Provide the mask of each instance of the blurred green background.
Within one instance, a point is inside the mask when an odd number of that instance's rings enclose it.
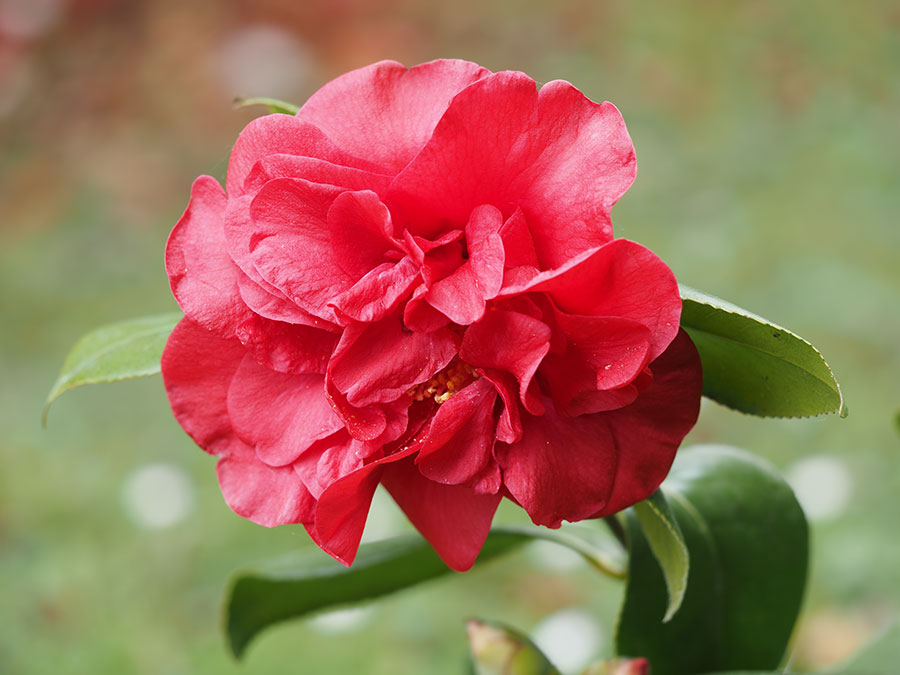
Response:
[[[186,204],[192,179],[203,172],[223,179],[230,145],[256,111],[233,111],[234,95],[268,95],[298,102],[340,72],[386,57],[412,64],[440,57],[468,58],[495,70],[522,69],[540,82],[567,78],[594,100],[612,100],[622,111],[638,150],[639,178],[613,213],[618,233],[651,246],[687,284],[732,300],[805,336],[822,350],[843,385],[851,416],[794,421],[754,419],[708,404],[688,442],[736,444],[766,456],[789,475],[814,521],[812,577],[792,663],[802,671],[838,662],[900,611],[900,441],[892,419],[900,406],[900,122],[900,7],[894,2],[637,2],[592,0],[422,3],[411,0],[230,0],[216,3],[137,0],[0,0],[0,346],[0,673],[460,673],[465,665],[464,617],[504,620],[534,635],[569,665],[609,651],[621,589],[554,548],[534,547],[472,574],[450,577],[357,611],[282,625],[253,644],[242,667],[229,660],[217,623],[221,590],[232,569],[310,545],[301,528],[263,529],[233,515],[220,498],[211,460],[172,421],[159,378],[81,390],[57,402],[46,430],[40,429],[41,404],[68,349],[82,333],[105,322],[175,309],[161,263],[166,236]],[[389,500],[378,497],[367,537],[378,537],[406,527]],[[502,517],[522,520],[511,508]]]

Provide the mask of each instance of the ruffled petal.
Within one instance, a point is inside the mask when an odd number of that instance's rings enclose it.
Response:
[[[250,242],[250,256],[253,264],[265,280],[280,290],[297,305],[316,316],[329,320],[334,318],[328,303],[338,294],[348,289],[355,280],[338,265],[333,252],[327,220],[328,211],[341,189],[335,187],[309,183],[298,179],[278,179],[269,182],[257,193],[250,208],[253,232]]]
[[[519,440],[523,433],[521,423],[516,380],[510,373],[492,369],[479,369],[479,373],[487,381],[491,383],[503,402],[503,408],[498,420],[496,430],[496,440],[505,443],[513,443]]]
[[[494,453],[502,468],[504,483],[510,494],[529,514],[535,523],[557,528],[563,520],[575,521],[610,514],[648,497],[654,492],[668,472],[680,442],[695,423],[699,409],[702,376],[696,350],[682,331],[666,352],[650,366],[654,376],[652,384],[643,391],[631,405],[613,411],[568,418],[560,416],[552,405],[547,405],[544,416],[524,415],[522,421],[524,432],[521,441],[510,445],[498,444]]]
[[[471,485],[471,481],[486,469],[488,463],[493,463],[492,452],[495,435],[493,411],[497,395],[490,382],[479,379],[457,393],[439,406],[424,437],[422,447],[415,461],[424,476],[436,482],[452,485]]]
[[[477,322],[484,314],[486,301],[496,296],[500,289],[503,278],[504,264],[504,252],[499,230],[503,222],[501,212],[492,206],[480,206],[473,211],[465,230],[468,257],[465,262],[448,276],[435,282],[425,296],[428,303],[458,325],[467,325]]]
[[[573,415],[609,409],[604,406],[613,401],[609,396],[598,398],[592,395],[599,391],[617,390],[632,382],[642,371],[648,362],[651,330],[639,322],[618,317],[586,317],[556,312],[556,323],[565,336],[566,345],[564,353],[547,355],[541,370],[557,409]],[[616,407],[630,403],[634,396],[630,397]],[[591,405],[602,405],[598,408],[591,409]]]
[[[260,366],[251,355],[247,355],[237,370],[230,386],[227,399],[228,413],[235,430],[244,441],[255,448],[258,458],[270,466],[286,466],[293,462],[316,441],[327,437],[344,427],[325,396],[324,379],[321,375],[292,375],[276,372]]]
[[[395,261],[402,255],[395,247],[391,214],[375,193],[370,191],[348,192],[341,193],[335,200],[328,211],[327,218],[330,240],[335,261],[348,276],[354,279],[359,279],[384,261],[386,253],[392,250],[396,254]]]
[[[287,524],[312,522],[316,502],[299,478],[290,467],[271,467],[259,460],[252,448],[236,440],[220,456],[216,469],[220,487],[227,504],[235,513],[256,523],[268,527]]]
[[[506,371],[514,375],[519,383],[521,400],[524,406],[536,414],[541,413],[541,403],[529,394],[529,387],[542,360],[549,350],[551,330],[541,321],[530,316],[516,312],[498,310],[488,312],[480,322],[469,327],[465,332],[460,349],[460,358],[474,367]]]
[[[248,193],[255,193],[267,182],[280,178],[299,178],[309,182],[337,186],[353,191],[370,190],[380,196],[385,194],[394,176],[392,176],[334,163],[314,157],[299,156],[287,154],[271,154],[261,157],[255,164],[245,180],[245,188]]]
[[[161,360],[161,367],[164,384],[174,416],[181,426],[201,448],[210,453],[217,454],[227,449],[235,438],[226,403],[228,388],[247,350],[235,339],[222,339],[187,318],[178,323],[168,339]]]
[[[517,295],[526,292],[543,291],[549,293],[557,307],[566,313],[602,317],[620,317],[638,321],[651,330],[649,358],[654,359],[662,353],[678,332],[681,312],[681,300],[676,280],[668,266],[647,248],[626,239],[617,239],[609,243],[581,254],[568,263],[554,270],[542,273],[519,285],[506,287],[500,292],[500,297]]]
[[[536,122],[530,126],[520,145],[521,154],[510,160],[511,165],[524,168],[510,188],[516,204],[522,209],[529,225],[542,270],[555,268],[581,252],[610,241],[613,237],[610,215],[611,208],[631,185],[636,173],[635,152],[620,112],[609,102],[598,104],[589,100],[569,82],[554,81],[542,86],[538,97]]]
[[[522,73],[502,72],[486,76],[463,90],[453,99],[424,148],[396,178],[389,191],[389,199],[407,214],[414,234],[432,236],[446,230],[448,223],[459,227],[466,223],[470,213],[479,205],[490,204],[502,210],[516,206],[509,189],[511,182],[525,167],[511,161],[521,137],[536,118],[537,91],[534,81]]]
[[[412,523],[451,569],[462,572],[472,567],[488,535],[493,517],[501,498],[501,494],[491,495],[477,494],[473,489],[454,485],[445,485],[429,480],[420,474],[412,460],[408,459],[387,466],[382,477],[382,482]]]
[[[262,366],[279,372],[295,374],[312,373],[325,374],[328,360],[338,341],[338,336],[334,333],[303,325],[298,325],[267,319],[252,313],[250,318],[238,326],[235,331],[236,336],[247,349]]]
[[[279,291],[268,285],[262,286],[241,272],[238,277],[238,287],[242,300],[253,313],[270,320],[315,327],[325,330],[335,331],[340,330],[337,326],[317,317],[302,309],[288,299]]]
[[[307,526],[307,530],[316,543],[327,553],[343,564],[350,566],[355,558],[364,529],[367,516],[374,493],[383,475],[384,466],[401,460],[418,450],[418,445],[411,445],[398,453],[379,459],[343,476],[331,484],[322,493],[317,501],[314,526]]]
[[[408,69],[399,63],[385,61],[350,72],[325,85],[309,98],[297,115],[298,119],[310,122],[323,130],[334,143],[353,155],[366,158],[396,173],[412,159],[427,141],[450,101],[457,93],[490,72],[476,64],[458,60],[438,60]]]
[[[667,474],[681,441],[695,424],[699,414],[702,386],[702,368],[696,348],[684,330],[679,330],[678,334],[663,354],[650,364],[654,380],[630,406],[608,413],[610,427],[620,447],[628,449],[620,457],[611,495],[605,508],[594,516],[599,517],[620,511],[649,496],[658,488]]]
[[[377,174],[380,169],[372,163],[341,150],[316,126],[292,116],[280,114],[273,114],[257,118],[249,123],[240,134],[231,153],[227,174],[226,186],[229,198],[235,198],[247,193],[246,180],[258,161],[270,155],[283,154],[316,158],[332,164],[354,168]]]
[[[236,325],[247,318],[250,313],[240,296],[237,284],[240,271],[230,257],[225,243],[224,218],[226,199],[223,189],[215,179],[209,176],[199,176],[192,186],[191,200],[185,212],[170,234],[166,247],[166,267],[172,291],[179,305],[189,318],[222,337],[231,337]]]
[[[330,304],[335,310],[337,317],[346,324],[352,321],[371,323],[379,321],[395,310],[403,300],[407,298],[420,282],[420,272],[418,266],[407,256],[398,263],[383,263],[377,266],[355,283],[352,287],[335,298]]]
[[[354,324],[346,329],[329,365],[329,380],[337,389],[345,394],[349,403],[354,406],[363,406],[395,400],[415,385],[428,380],[449,363],[456,354],[456,336],[448,328],[426,334],[405,332],[398,317],[392,317],[374,324]]]

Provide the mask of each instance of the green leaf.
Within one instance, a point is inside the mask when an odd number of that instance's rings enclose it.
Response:
[[[225,601],[225,625],[230,646],[235,656],[240,657],[252,639],[270,625],[340,605],[370,600],[446,574],[450,572],[426,541],[417,535],[407,535],[362,545],[352,566],[347,568],[316,549],[298,552],[262,570],[237,573],[230,582]],[[536,539],[553,541],[577,551],[597,568],[607,573],[619,575],[624,571],[615,567],[615,560],[600,542],[563,532],[534,528],[495,528],[490,533],[475,565],[481,564]]]
[[[83,336],[75,345],[66,358],[59,376],[47,398],[43,415],[45,425],[51,403],[66,391],[85,384],[112,382],[160,373],[160,360],[167,338],[182,316],[173,313],[129,320],[115,323],[97,329]]]
[[[558,671],[540,650],[526,636],[511,628],[499,623],[472,619],[467,622],[467,632],[474,669],[476,675],[561,675]]]
[[[259,97],[243,98],[239,97],[234,99],[234,106],[238,109],[255,106],[262,106],[267,107],[270,113],[279,113],[283,114],[294,115],[299,111],[300,107],[294,104],[272,98],[264,97]]]
[[[800,607],[807,574],[808,532],[805,517],[789,486],[767,463],[748,453],[719,446],[707,446],[679,453],[663,490],[689,550],[690,566],[687,587],[680,610],[668,623],[662,623],[667,607],[666,583],[635,513],[626,513],[629,548],[628,580],[616,640],[619,655],[648,657],[653,675],[684,675],[721,670],[769,670],[779,666]]]
[[[687,585],[689,569],[689,553],[680,529],[662,491],[658,491],[648,499],[635,505],[633,511],[641,526],[644,535],[654,556],[660,565],[667,586],[668,603],[663,622],[668,622],[675,614],[682,604]]]
[[[738,411],[763,416],[799,417],[839,411],[842,417],[847,414],[840,388],[831,370],[819,352],[808,342],[787,330],[721,299],[681,285],[683,305],[681,324],[697,346],[703,366],[704,395]]]

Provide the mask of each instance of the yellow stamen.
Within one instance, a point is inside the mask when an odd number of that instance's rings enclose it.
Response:
[[[418,402],[432,397],[437,404],[441,404],[445,402],[474,380],[481,376],[469,365],[459,360],[455,360],[446,368],[438,373],[428,381],[413,387],[406,393]]]

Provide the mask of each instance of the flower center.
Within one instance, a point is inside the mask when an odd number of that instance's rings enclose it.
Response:
[[[456,358],[455,360],[429,380],[413,387],[406,393],[417,401],[422,401],[432,397],[438,405],[445,402],[462,389],[480,376],[470,365]]]

